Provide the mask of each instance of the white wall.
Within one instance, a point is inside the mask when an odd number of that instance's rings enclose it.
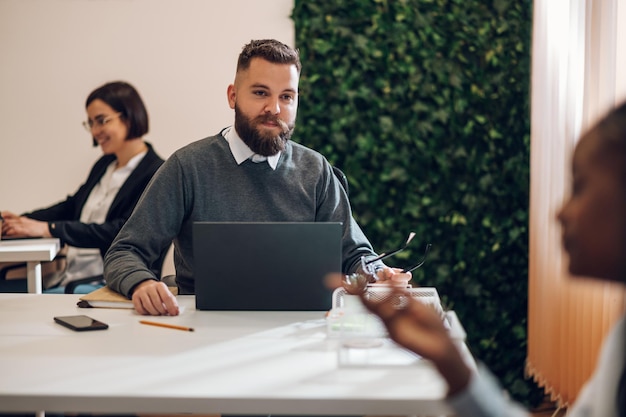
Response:
[[[294,30],[290,17],[294,0],[0,0],[0,209],[21,212],[50,205],[73,193],[86,178],[89,168],[102,153],[91,145],[91,137],[80,124],[85,118],[84,101],[92,90],[108,81],[124,80],[134,85],[142,96],[150,115],[150,132],[145,137],[164,158],[183,145],[207,136],[232,123],[233,115],[226,99],[226,87],[233,79],[237,56],[245,43],[258,38],[275,38],[294,46]]]

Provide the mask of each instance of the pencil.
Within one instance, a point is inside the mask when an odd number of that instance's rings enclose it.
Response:
[[[151,325],[161,327],[174,329],[193,332],[194,330],[193,328],[189,327],[158,322],[149,321],[143,320],[138,321],[142,324]]]

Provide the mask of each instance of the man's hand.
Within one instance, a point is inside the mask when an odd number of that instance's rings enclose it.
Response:
[[[174,316],[179,314],[179,309],[178,302],[165,283],[151,279],[140,283],[136,286],[132,296],[132,300],[135,310],[142,315],[167,315]]]
[[[397,285],[406,287],[412,278],[412,274],[409,272],[402,272],[402,269],[398,268],[394,268],[384,267],[376,273],[378,279],[375,284]]]

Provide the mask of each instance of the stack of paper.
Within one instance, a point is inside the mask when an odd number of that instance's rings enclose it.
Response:
[[[123,295],[110,289],[110,288],[106,286],[80,297],[78,306],[87,308],[91,307],[98,308],[117,308],[132,309],[133,305],[132,301],[128,299]],[[177,295],[178,291],[177,287],[168,287],[173,294]]]

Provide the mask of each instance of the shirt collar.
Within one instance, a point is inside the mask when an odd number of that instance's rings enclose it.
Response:
[[[230,126],[223,131],[222,134],[227,141],[232,154],[237,164],[239,165],[249,158],[255,162],[261,162],[266,160],[270,167],[274,170],[276,169],[278,161],[281,155],[281,152],[271,156],[265,157],[254,153],[243,141],[239,136],[233,126]]]
[[[125,166],[121,168],[116,170],[116,172],[132,172],[139,164],[147,153],[147,149],[146,151],[141,152],[130,159]],[[117,162],[113,161],[112,165],[115,167]]]

